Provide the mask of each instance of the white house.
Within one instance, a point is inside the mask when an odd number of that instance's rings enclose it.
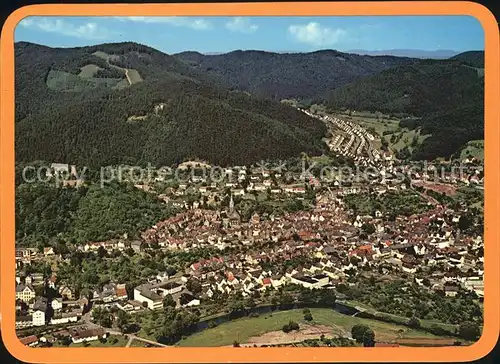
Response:
[[[274,288],[277,288],[281,286],[286,284],[287,280],[285,276],[280,276],[282,277],[277,277],[271,278],[271,283]]]
[[[33,321],[32,316],[28,315],[29,316],[16,316],[16,320],[15,325],[16,330],[26,328],[33,326]]]
[[[104,329],[100,328],[96,328],[98,329],[78,329],[74,330],[70,333],[72,340],[73,343],[78,343],[94,341],[99,339],[100,338],[105,338],[106,336]]]
[[[200,304],[200,300],[196,298],[193,297],[189,302],[183,304],[182,306],[185,307],[199,306]]]
[[[54,311],[56,311],[61,310],[63,306],[62,303],[63,302],[62,298],[54,298],[51,303],[51,306]]]
[[[156,279],[160,282],[168,281],[169,277],[168,273],[164,272],[160,273],[158,273],[157,277],[156,275]]]
[[[133,300],[130,300],[126,302],[118,302],[114,305],[120,309],[126,312],[133,313],[131,312],[139,311],[142,307],[141,303],[137,301]]]
[[[162,287],[162,289],[165,293],[165,295],[168,294],[174,295],[173,294],[181,292],[183,288],[183,285],[179,283],[175,282],[170,282],[168,283]]]
[[[81,315],[80,313],[76,311],[71,311],[73,312],[63,313],[55,316],[51,318],[50,323],[52,325],[65,324],[71,322],[77,322],[79,318]]]

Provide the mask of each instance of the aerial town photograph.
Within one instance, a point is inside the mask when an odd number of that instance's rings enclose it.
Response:
[[[32,347],[437,347],[471,345],[481,337],[483,323],[484,111],[484,36],[480,21],[468,16],[223,17],[130,17],[27,17],[17,25],[15,34],[16,282],[16,334],[23,344]]]

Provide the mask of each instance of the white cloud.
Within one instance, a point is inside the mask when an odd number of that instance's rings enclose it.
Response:
[[[258,26],[254,24],[251,23],[249,19],[241,17],[234,17],[234,18],[226,23],[226,28],[232,31],[246,33],[251,33],[255,32],[258,28]]]
[[[198,30],[207,30],[212,28],[212,24],[207,20],[202,18],[184,17],[150,17],[133,16],[129,17],[116,17],[122,21],[127,21],[147,23],[159,23],[168,24],[173,26],[184,27],[193,29]]]
[[[111,35],[110,31],[93,22],[87,22],[82,24],[76,25],[60,18],[40,17],[30,17],[22,20],[18,25],[28,28],[48,32],[56,33],[67,36],[85,39],[106,39]]]
[[[322,27],[319,23],[315,22],[311,22],[304,25],[293,25],[289,26],[288,31],[297,41],[303,43],[314,46],[326,46],[333,45],[337,43],[346,37],[347,33],[344,29],[338,28],[334,29],[326,27]]]
[[[381,26],[380,24],[366,23],[368,24],[363,24],[359,26],[360,30],[366,30],[368,31],[381,28]]]
[[[32,25],[34,21],[33,20],[32,18],[28,17],[23,19],[19,22],[18,26],[19,25],[24,26],[24,27],[28,27]]]

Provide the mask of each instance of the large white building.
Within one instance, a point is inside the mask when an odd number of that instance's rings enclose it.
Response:
[[[290,283],[300,285],[306,288],[313,289],[315,289],[323,287],[329,284],[329,277],[326,275],[317,275],[313,277],[294,275],[290,277]]]
[[[134,300],[142,303],[146,302],[148,308],[153,310],[158,309],[163,309],[163,300],[162,296],[152,290],[150,286],[146,285],[142,285],[134,288]]]

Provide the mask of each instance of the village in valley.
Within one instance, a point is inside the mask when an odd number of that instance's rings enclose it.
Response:
[[[181,345],[202,346],[203,337],[226,325],[246,324],[257,327],[264,321],[278,320],[280,312],[290,310],[290,317],[300,317],[282,326],[261,330],[251,329],[248,337],[229,337],[219,345],[248,346],[356,346],[371,341],[374,346],[417,345],[420,341],[433,345],[452,345],[474,341],[461,325],[471,317],[482,318],[483,279],[482,162],[472,158],[451,162],[402,162],[389,151],[380,150],[373,135],[361,126],[328,116],[315,116],[332,126],[328,143],[332,156],[312,157],[304,156],[293,161],[271,161],[252,165],[221,168],[217,179],[210,174],[216,167],[200,161],[183,162],[172,172],[185,178],[171,179],[154,172],[152,179],[122,181],[155,196],[176,211],[168,218],[157,222],[137,235],[68,245],[62,250],[56,245],[16,248],[16,329],[22,342],[30,346],[162,346]],[[61,188],[80,188],[88,182],[77,175],[75,166],[54,163],[51,167],[52,178],[61,173],[69,177],[59,181]],[[328,168],[337,158],[346,159],[357,172],[343,175],[337,168]],[[352,326],[369,326],[375,335],[370,339],[359,338]],[[344,325],[327,326],[329,315],[339,315]],[[73,280],[77,268],[83,271],[83,284]],[[460,173],[454,172],[453,165],[459,162]]]

